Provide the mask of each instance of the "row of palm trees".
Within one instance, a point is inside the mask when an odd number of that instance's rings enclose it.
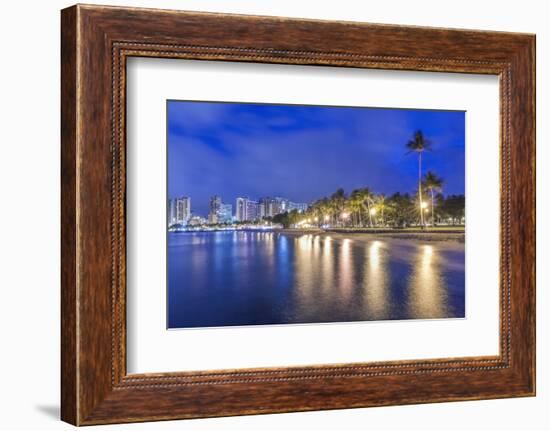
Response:
[[[440,193],[444,181],[430,170],[421,180],[421,188],[414,195],[395,193],[389,196],[375,193],[368,187],[353,190],[348,196],[343,189],[339,189],[328,197],[324,197],[314,202],[304,214],[295,214],[294,220],[287,220],[293,224],[299,224],[364,227],[371,227],[390,226],[401,227],[414,224],[420,224],[425,225],[428,212],[430,213],[430,224],[434,225],[445,214],[441,211],[436,214],[436,207],[443,204],[445,199]],[[430,205],[421,200],[421,196],[430,195]],[[422,216],[419,220],[417,209],[422,206]]]
[[[406,194],[397,193],[389,197],[382,194],[377,194],[367,187],[354,190],[347,196],[343,189],[339,189],[329,197],[325,197],[314,202],[305,214],[290,214],[280,221],[297,225],[304,224],[343,226],[374,227],[378,226],[418,224],[422,227],[427,226],[428,214],[431,226],[436,225],[436,200],[441,203],[445,199],[439,194],[442,190],[444,181],[432,171],[422,174],[422,157],[425,152],[433,149],[430,141],[426,139],[422,131],[418,130],[406,144],[407,154],[414,153],[418,156],[418,183],[416,192],[412,197]],[[453,212],[452,219],[456,216]],[[429,203],[425,198],[429,197]]]

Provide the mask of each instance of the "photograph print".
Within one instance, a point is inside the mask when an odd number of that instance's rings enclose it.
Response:
[[[417,319],[453,319],[465,317],[465,111],[187,101],[167,100],[167,329],[382,321]]]

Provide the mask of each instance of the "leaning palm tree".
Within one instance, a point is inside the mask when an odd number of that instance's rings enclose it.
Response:
[[[422,193],[422,153],[431,149],[431,144],[424,136],[422,131],[418,130],[414,134],[413,139],[409,140],[406,146],[410,151],[406,154],[414,152],[418,154],[418,164],[419,174],[418,178],[419,196],[419,202],[420,218],[421,226],[424,226],[424,220],[422,204],[423,204]]]
[[[428,171],[425,176],[423,183],[423,187],[431,193],[431,204],[432,226],[436,225],[435,224],[434,211],[434,192],[442,190],[443,183],[443,179],[432,172]]]

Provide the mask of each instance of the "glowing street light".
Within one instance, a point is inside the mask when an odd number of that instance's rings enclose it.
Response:
[[[329,215],[325,215],[324,220],[324,221],[328,222],[326,221],[329,221],[330,217]]]
[[[375,209],[377,208],[371,208],[370,211],[370,215],[374,215],[372,216],[376,215],[377,210]]]
[[[341,216],[343,219],[347,219],[349,217],[349,213],[345,212],[341,214]]]
[[[420,205],[422,209],[427,209],[428,205],[428,203],[426,202],[421,202],[421,205]]]

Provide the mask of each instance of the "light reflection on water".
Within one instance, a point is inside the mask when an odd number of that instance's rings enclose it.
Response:
[[[287,234],[272,232],[240,232],[170,233],[168,245],[168,304],[170,328],[266,324],[336,322],[430,318],[464,317],[464,244],[453,241],[433,241],[429,243],[411,239],[376,238],[321,234]]]
[[[439,254],[432,245],[423,245],[418,248],[418,252],[415,257],[415,264],[413,267],[413,272],[410,278],[410,284],[408,304],[410,308],[410,313],[418,318],[445,317],[447,313],[447,299],[445,289],[445,281],[442,277],[440,268],[441,264]]]
[[[365,275],[363,284],[366,298],[367,308],[369,310],[373,320],[382,320],[390,318],[390,311],[388,279],[386,272],[388,272],[386,256],[384,253],[383,242],[376,240],[366,245],[369,253],[365,253]]]

